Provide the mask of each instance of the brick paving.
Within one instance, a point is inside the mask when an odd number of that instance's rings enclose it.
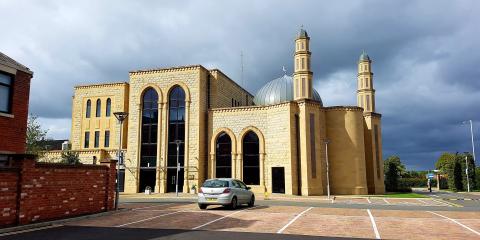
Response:
[[[290,234],[312,236],[345,237],[367,238],[371,239],[376,237],[372,221],[366,209],[332,208],[293,206],[257,206],[253,208],[242,207],[236,210],[229,210],[222,207],[210,207],[206,210],[199,210],[196,204],[192,203],[133,203],[120,205],[127,210],[105,216],[69,222],[67,226],[109,227],[113,229],[144,229],[149,231],[153,229],[175,229],[189,231],[193,229],[205,231],[264,233],[276,234],[280,229],[285,228],[281,234]],[[380,238],[385,239],[480,239],[480,212],[438,211],[433,212],[425,211],[387,210],[371,209],[371,213]],[[303,212],[302,216],[297,216]]]

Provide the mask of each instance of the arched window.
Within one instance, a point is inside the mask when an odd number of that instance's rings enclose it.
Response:
[[[101,100],[99,99],[97,99],[96,104],[96,117],[100,117],[101,115]]]
[[[111,114],[111,100],[109,97],[106,102],[106,117],[109,117]]]
[[[231,177],[232,167],[232,157],[231,159],[232,146],[230,136],[224,132],[222,132],[218,137],[216,141],[216,177],[219,178],[229,178]]]
[[[177,160],[177,141],[179,142],[178,161],[181,168],[178,174],[178,188],[181,192],[183,188],[184,172],[183,166],[185,161],[184,158],[185,148],[184,150],[185,136],[185,92],[181,87],[177,86],[169,92],[169,110],[168,133],[168,155],[167,168],[168,166],[167,175],[167,191],[171,192],[175,191]]]
[[[86,107],[86,118],[90,118],[91,114],[91,100],[89,100],[91,99],[87,100]]]
[[[140,163],[140,176],[139,191],[143,192],[147,186],[148,186],[155,190],[156,175],[157,151],[157,141],[158,119],[158,94],[153,88],[149,88],[144,91],[142,102],[141,142]]]
[[[260,185],[260,170],[259,165],[260,167],[259,152],[259,139],[257,135],[253,131],[249,131],[243,139],[243,181],[248,185]]]

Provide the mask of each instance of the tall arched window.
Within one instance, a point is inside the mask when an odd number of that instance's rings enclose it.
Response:
[[[148,186],[155,190],[156,175],[157,149],[158,111],[158,94],[153,88],[149,88],[144,91],[142,102],[142,119],[140,163],[140,182],[139,191],[143,192],[147,185]]]
[[[99,99],[97,99],[96,104],[96,117],[100,117],[101,115],[101,100]]]
[[[229,178],[231,177],[232,169],[232,156],[231,158],[232,146],[230,136],[224,132],[222,132],[218,137],[216,141],[216,177],[219,178]]]
[[[87,100],[86,107],[86,118],[90,118],[91,114],[91,100],[89,100],[91,99]]]
[[[177,165],[177,155],[178,153],[178,161],[181,168],[178,174],[178,190],[181,192],[183,188],[184,172],[183,166],[185,161],[184,156],[185,151],[184,147],[185,139],[185,92],[181,87],[177,86],[169,92],[169,111],[168,134],[168,156],[167,167],[168,167],[167,174],[167,191],[171,192],[175,191]],[[179,151],[177,152],[177,140],[179,143]]]
[[[111,114],[111,100],[109,97],[106,102],[106,117],[109,117]]]
[[[248,185],[260,185],[260,170],[259,165],[260,167],[259,152],[259,139],[257,135],[253,131],[249,131],[243,139],[243,181]]]

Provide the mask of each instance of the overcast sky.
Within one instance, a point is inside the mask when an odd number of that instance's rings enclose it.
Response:
[[[469,126],[460,124],[465,120],[474,119],[474,133],[480,133],[480,26],[480,1],[470,1],[404,1],[367,0],[363,1],[125,1],[45,1],[0,0],[1,29],[0,50],[33,70],[34,74],[31,87],[30,112],[38,116],[52,138],[66,139],[70,137],[71,99],[74,85],[128,80],[129,70],[196,64],[201,64],[208,68],[218,68],[254,94],[265,83],[282,75],[282,65],[292,74],[294,38],[300,26],[304,26],[311,38],[312,64],[315,88],[319,91],[325,105],[356,105],[356,61],[364,48],[373,60],[374,84],[376,91],[377,111],[383,115],[383,157],[395,154],[411,169],[430,169],[442,151],[471,151]],[[241,51],[244,56],[244,82],[241,81]]]

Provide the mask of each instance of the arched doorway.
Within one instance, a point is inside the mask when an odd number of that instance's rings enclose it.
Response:
[[[215,157],[216,162],[215,167],[216,165],[216,178],[230,178],[232,175],[232,155],[231,157],[232,149],[232,144],[230,136],[226,132],[221,132],[216,141],[216,159]]]
[[[243,148],[243,180],[245,184],[250,185],[260,185],[260,170],[259,143],[259,139],[256,133],[250,131],[245,134],[242,144]]]
[[[152,190],[155,189],[156,177],[157,150],[158,134],[157,132],[158,128],[158,93],[152,88],[147,88],[144,92],[142,102],[141,146],[140,159],[140,166],[139,189],[140,192],[144,192],[146,187],[149,186]]]
[[[169,103],[168,140],[168,148],[167,171],[167,192],[176,192],[177,160],[177,142],[179,142],[178,161],[180,166],[180,170],[178,173],[178,191],[183,192],[184,170],[185,138],[185,92],[180,86],[176,86],[169,92]]]

